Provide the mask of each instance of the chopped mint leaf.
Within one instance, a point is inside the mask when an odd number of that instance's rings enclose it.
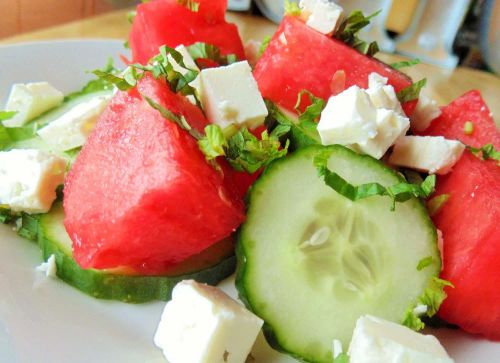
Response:
[[[10,134],[6,127],[4,127],[0,122],[0,151],[6,148],[12,141]]]
[[[130,49],[130,45],[128,40],[125,40],[123,44],[124,48],[129,49]]]
[[[447,296],[444,290],[444,287],[450,287],[454,288],[454,285],[449,281],[434,277],[422,296],[418,300],[419,304],[427,306],[427,310],[426,314],[430,317],[437,313],[440,306]]]
[[[226,157],[231,166],[238,171],[245,171],[251,174],[268,165],[275,160],[285,156],[288,152],[289,142],[287,139],[285,146],[281,149],[281,144],[278,138],[268,134],[267,130],[262,132],[260,140],[244,127],[228,139],[228,146],[226,150]]]
[[[399,70],[403,68],[410,67],[417,65],[421,63],[421,60],[417,58],[418,59],[415,59],[407,61],[402,61],[390,64],[391,67],[397,70]]]
[[[500,166],[500,152],[496,150],[493,144],[487,144],[479,148],[475,148],[467,145],[467,149],[477,157],[483,160],[493,159],[494,160],[498,161],[498,165]]]
[[[300,140],[300,145],[303,146],[316,144],[320,144],[320,137],[317,130],[317,122],[305,121],[300,122],[297,116],[296,120],[288,116],[276,105],[270,101],[266,100],[265,102],[269,112],[268,118],[279,125],[288,128],[292,140]]]
[[[334,359],[333,363],[349,363],[349,355],[348,357],[347,353],[341,353]]]
[[[436,196],[429,200],[427,204],[427,208],[430,216],[432,217],[436,215],[441,210],[444,205],[448,200],[450,196],[449,194],[442,194],[437,196]]]
[[[416,331],[423,329],[425,325],[418,314],[416,314],[415,307],[419,305],[424,305],[428,308],[425,313],[428,317],[434,316],[445,299],[447,295],[444,289],[446,286],[451,287],[455,287],[450,282],[434,276],[430,281],[428,286],[414,304],[411,304],[406,311],[403,319],[402,324]]]
[[[185,7],[191,11],[194,12],[198,12],[199,10],[200,3],[193,0],[177,0],[178,4],[179,4]]]
[[[358,37],[358,32],[365,27],[370,24],[370,20],[379,14],[382,11],[380,10],[366,17],[360,10],[355,10],[340,24],[338,31],[334,35],[335,38],[356,49],[360,52],[369,56],[372,56],[378,52],[379,48],[376,42],[367,43]]]
[[[314,96],[310,91],[306,90],[302,90],[299,94],[295,107],[295,109],[299,115],[299,122],[317,122],[319,119],[321,113],[325,107],[325,101],[322,99]],[[302,99],[305,94],[308,97],[311,103],[304,112],[300,112],[300,106],[302,102]]]
[[[435,261],[431,255],[420,260],[416,268],[418,272],[429,266]]]
[[[3,121],[8,120],[14,117],[18,112],[16,111],[0,111],[0,121]]]
[[[285,15],[292,16],[300,16],[301,14],[301,10],[298,4],[295,2],[287,0],[285,0],[284,3],[284,5]]]
[[[426,178],[422,184],[418,185],[405,182],[401,182],[392,186],[386,187],[378,183],[371,183],[361,184],[356,186],[351,184],[336,173],[330,170],[327,165],[330,152],[327,148],[325,151],[317,154],[314,159],[314,164],[318,171],[320,177],[324,178],[325,184],[343,196],[353,201],[355,201],[377,195],[380,196],[387,196],[391,198],[393,202],[391,210],[395,210],[395,206],[396,202],[404,202],[414,197],[427,198],[434,190],[435,183],[436,179],[435,175],[431,175]]]
[[[230,165],[236,170],[253,173],[272,162],[274,160],[285,156],[288,150],[288,140],[285,147],[281,149],[281,144],[277,135],[279,132],[269,135],[267,131],[262,132],[260,140],[255,136],[246,128],[238,128],[234,124],[223,130],[217,125],[208,125],[205,129],[205,135],[198,142],[200,149],[208,160],[212,160],[219,156],[225,156]]]
[[[190,126],[184,116],[175,114],[152,99],[146,96],[142,95],[142,96],[150,106],[159,111],[162,116],[166,119],[175,123],[182,129],[187,131],[192,136],[197,140],[202,139],[203,135],[198,131]]]
[[[80,96],[83,95],[100,91],[108,90],[112,90],[114,86],[113,83],[107,81],[106,79],[98,77],[98,78],[90,81],[79,91],[71,93],[65,96],[64,101],[68,101]],[[109,57],[106,64],[103,68],[98,70],[99,71],[108,74],[117,74],[119,71],[114,67],[113,62],[113,58]]]
[[[134,21],[135,17],[137,14],[138,13],[134,10],[127,12],[127,19],[130,24],[132,24]]]
[[[222,55],[220,50],[217,46],[201,42],[198,42],[186,47],[188,51],[194,60],[201,59],[208,59],[213,61],[221,65],[226,65],[234,63],[237,61],[237,56],[233,54],[225,55],[227,56]]]
[[[271,36],[266,36],[263,40],[259,48],[258,56],[261,57],[269,45],[270,42],[272,38]]]
[[[464,123],[464,128],[463,128],[465,136],[466,135],[472,135],[474,130],[474,124],[470,121],[468,121]]]
[[[110,73],[99,70],[95,70],[91,72],[101,79],[112,84],[116,86],[119,90],[124,91],[130,90],[131,88],[135,87],[136,83],[132,84],[128,83],[125,79]]]
[[[423,79],[417,82],[412,83],[411,85],[403,89],[397,93],[397,97],[400,103],[403,103],[415,100],[419,98],[420,93],[421,89],[425,86],[427,82],[426,78]]]
[[[217,157],[225,155],[225,150],[228,146],[228,144],[224,134],[221,128],[217,125],[207,125],[205,128],[205,136],[198,141],[199,147],[204,154],[207,160],[212,160]]]
[[[401,322],[401,324],[415,331],[417,331],[422,330],[425,326],[425,325],[421,319],[414,311],[414,306],[412,305],[408,307],[404,314],[404,316]]]

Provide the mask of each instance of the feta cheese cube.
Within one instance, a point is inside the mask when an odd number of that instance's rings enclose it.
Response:
[[[378,108],[383,108],[396,111],[399,115],[406,116],[397,97],[396,93],[393,86],[387,84],[388,78],[384,77],[377,73],[374,72],[369,75],[369,87],[366,91],[373,105]]]
[[[411,168],[427,172],[430,174],[445,174],[451,171],[452,167],[460,158],[465,148],[463,144],[456,140],[449,140],[440,136],[436,137],[428,136],[403,136],[395,144],[394,150],[390,157],[389,162],[395,165]]]
[[[201,103],[210,122],[218,125],[223,128],[234,123],[246,126],[250,128],[254,128],[262,124],[268,113],[266,106],[258,88],[257,83],[252,74],[251,68],[247,61],[242,61],[226,66],[214,68],[203,69],[200,74],[200,93]]]
[[[359,318],[355,327],[349,349],[350,363],[368,363],[391,362],[420,363],[453,363],[453,361],[439,342],[434,336],[420,334],[408,328],[398,324],[367,315]]]
[[[27,149],[15,149],[8,151],[0,152],[0,205],[4,205],[16,212],[41,213],[47,213],[56,197],[56,190],[57,186],[63,183],[66,166],[66,160],[41,150]]]
[[[326,0],[300,0],[299,6],[302,11],[301,17],[305,19],[307,25],[312,28],[323,34],[333,34],[338,28],[343,18],[343,8],[333,2]]]
[[[429,127],[432,121],[441,115],[441,110],[437,104],[437,102],[423,94],[421,94],[419,98],[415,109],[413,114],[411,118],[411,126],[412,130],[419,131],[423,131]]]
[[[36,267],[36,271],[42,272],[46,274],[47,277],[50,277],[55,278],[57,275],[57,271],[56,258],[54,254],[52,254],[47,260],[47,261],[43,263]]]
[[[371,103],[365,91],[357,86],[353,86],[337,95],[330,98],[321,114],[317,129],[319,133],[323,145],[337,144],[348,145],[366,141],[373,138],[377,135],[376,110]]]
[[[180,282],[174,289],[172,295],[172,300],[168,302],[165,308],[154,339],[156,345],[163,350],[165,356],[170,363],[244,363],[263,324],[262,320],[217,288],[198,283],[192,280]]]
[[[17,111],[17,114],[12,118],[3,122],[3,125],[7,127],[20,127],[45,112],[57,106],[62,102],[64,97],[63,93],[56,89],[47,82],[36,82],[38,83],[14,84],[9,95],[7,103],[5,107],[6,111]]]
[[[38,131],[38,135],[53,149],[59,151],[67,151],[82,146],[85,142],[88,136],[93,129],[98,118],[109,102],[111,95],[102,95],[93,98],[86,102],[80,103],[75,106],[65,113]]]
[[[377,133],[374,138],[352,145],[352,148],[360,152],[371,156],[379,160],[396,141],[401,136],[406,134],[410,126],[409,119],[392,110],[382,108],[377,110],[376,117]]]

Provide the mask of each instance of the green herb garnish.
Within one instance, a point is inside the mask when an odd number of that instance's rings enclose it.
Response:
[[[418,99],[422,88],[426,85],[427,81],[427,79],[425,78],[417,82],[412,83],[411,85],[403,89],[397,93],[397,97],[400,103],[404,103]]]
[[[232,54],[226,55],[222,55],[220,50],[217,46],[201,42],[198,42],[186,47],[193,60],[202,59],[208,59],[213,61],[221,65],[226,65],[234,63],[237,61],[236,55]]]
[[[290,16],[300,16],[302,11],[301,10],[299,6],[296,2],[288,1],[290,0],[285,0],[284,3],[284,9],[285,15]]]
[[[338,30],[334,35],[335,38],[354,48],[363,54],[370,56],[372,56],[378,52],[379,48],[377,42],[369,42],[364,41],[358,37],[359,31],[370,24],[371,19],[380,14],[381,10],[378,11],[366,17],[360,10],[355,10],[341,23]]]
[[[493,144],[487,144],[479,148],[475,148],[467,145],[467,149],[474,155],[479,158],[483,160],[487,160],[492,159],[498,161],[498,165],[500,166],[500,152],[496,150]]]
[[[261,57],[269,45],[270,42],[272,38],[271,36],[266,36],[263,40],[259,48],[258,56]]]
[[[429,266],[435,261],[431,255],[420,260],[416,268],[418,272]]]
[[[185,7],[189,10],[193,12],[198,12],[199,10],[200,3],[193,0],[177,0],[177,3]]]
[[[390,64],[391,67],[397,70],[399,70],[403,68],[410,67],[417,65],[421,63],[420,59],[416,58],[418,59],[415,59],[407,61],[402,61]]]
[[[297,101],[294,107],[299,115],[299,122],[317,122],[322,112],[325,107],[325,101],[319,97],[315,97],[309,90],[303,90],[299,93]],[[304,95],[308,97],[311,103],[305,110],[304,112],[301,112],[300,107]]]
[[[403,182],[398,183],[392,186],[386,187],[378,183],[369,183],[357,185],[353,185],[336,173],[330,170],[327,165],[329,156],[329,150],[319,153],[314,157],[314,164],[318,171],[319,176],[323,178],[326,185],[330,187],[338,193],[352,201],[355,201],[373,196],[388,196],[393,200],[391,210],[395,210],[395,206],[396,202],[404,202],[414,197],[427,198],[434,192],[436,179],[436,175],[430,175],[419,185]]]

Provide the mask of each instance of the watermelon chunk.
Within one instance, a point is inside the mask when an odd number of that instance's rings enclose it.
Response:
[[[227,23],[224,18],[228,0],[196,0],[200,4],[198,11],[194,12],[182,5],[176,0],[154,0],[138,5],[137,11],[129,38],[130,45],[134,61],[145,64],[152,57],[158,53],[158,48],[163,45],[174,47],[182,44],[187,46],[197,42],[203,42],[214,45],[220,48],[222,54],[235,54],[240,60],[245,58],[243,46],[236,25]]]
[[[266,98],[290,110],[294,108],[299,92],[305,89],[326,100],[333,94],[354,85],[364,88],[368,88],[368,77],[370,73],[376,72],[388,78],[388,82],[397,92],[413,83],[410,78],[376,59],[368,57],[341,42],[324,35],[307,26],[296,17],[285,17],[260,60],[255,67],[254,74],[262,94]],[[339,87],[339,79],[346,81]],[[404,109],[409,113],[412,109]]]
[[[438,176],[435,195],[448,194],[449,198],[442,208],[433,218],[435,226],[443,232],[443,266],[442,277],[452,282],[455,287],[446,289],[448,296],[439,310],[439,315],[448,322],[456,324],[466,331],[481,334],[491,339],[500,340],[500,311],[499,307],[500,295],[500,223],[500,168],[495,160],[483,161],[466,151],[462,157],[455,165],[452,172],[444,176]],[[491,142],[499,148],[500,134],[497,130],[486,105],[477,91],[471,91],[442,108],[442,114],[423,134],[435,136],[439,135],[451,139],[458,139],[467,144],[478,147]],[[463,123],[470,120],[475,124],[473,135],[464,135]]]
[[[141,266],[151,272],[155,269],[161,271],[196,254],[230,235],[244,219],[244,208],[242,200],[234,191],[234,186],[227,186],[222,173],[218,172],[207,163],[194,138],[175,124],[165,119],[140,96],[139,92],[151,98],[173,112],[184,115],[189,123],[200,128],[207,123],[201,111],[182,96],[172,93],[165,84],[150,77],[144,77],[139,84],[139,91],[119,92],[102,115],[68,175],[64,190],[65,226],[72,240],[75,259],[84,268],[111,268],[119,266]]]
[[[500,135],[493,120],[491,112],[482,97],[479,91],[473,90],[458,98],[442,109],[442,113],[437,119],[433,120],[431,124],[422,134],[433,136],[442,136],[449,139],[457,139],[470,146],[476,147],[480,147],[491,142],[497,149],[500,149]],[[471,135],[464,134],[464,125],[467,121],[471,121],[474,125],[474,129]]]

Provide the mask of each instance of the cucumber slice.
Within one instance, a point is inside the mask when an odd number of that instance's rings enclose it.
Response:
[[[130,303],[141,303],[153,300],[170,300],[173,287],[180,281],[186,279],[193,279],[197,281],[215,285],[234,272],[236,260],[233,254],[233,244],[230,240],[220,243],[189,259],[180,265],[161,276],[138,276],[125,269],[101,270],[81,269],[72,256],[71,241],[64,227],[64,213],[61,203],[56,203],[50,213],[39,216],[38,241],[45,261],[54,253],[57,267],[57,276],[66,282],[87,294],[97,298],[118,300]]]
[[[391,198],[377,196],[353,202],[326,186],[313,165],[314,156],[326,150],[330,152],[328,167],[355,185],[371,182],[378,182],[387,187],[403,180],[398,174],[373,158],[360,155],[342,146],[335,145],[330,147],[312,146],[301,149],[271,165],[251,189],[247,219],[240,231],[237,248],[238,267],[236,283],[240,296],[247,306],[265,321],[266,338],[274,348],[309,362],[333,362],[331,350],[333,339],[339,339],[347,348],[358,316],[366,314],[377,316],[391,321],[402,322],[408,309],[415,304],[440,271],[440,257],[437,245],[437,233],[421,201],[416,198],[396,205],[396,211],[391,211]],[[416,270],[421,259],[432,256],[432,264],[420,271]]]

